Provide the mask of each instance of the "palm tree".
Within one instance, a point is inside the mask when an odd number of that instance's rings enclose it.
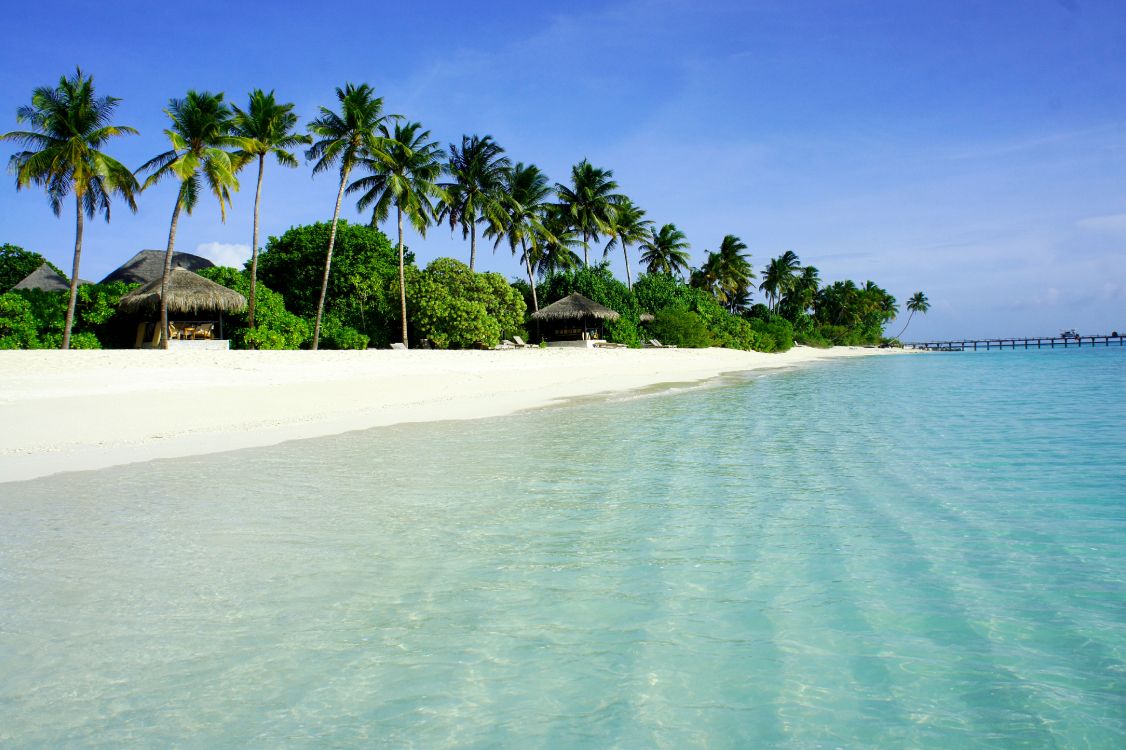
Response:
[[[502,221],[506,176],[512,162],[504,155],[504,149],[494,142],[490,135],[482,136],[463,136],[460,148],[451,143],[449,149],[450,156],[444,169],[454,180],[440,185],[447,197],[439,204],[438,215],[449,221],[451,230],[459,224],[463,229],[463,238],[469,237],[471,243],[470,270],[475,268],[477,224],[483,221],[495,228]]]
[[[584,258],[584,265],[589,266],[589,239],[595,239],[605,233],[610,222],[612,210],[624,197],[614,192],[618,186],[613,180],[613,170],[595,168],[585,159],[572,167],[571,186],[557,183],[555,188],[564,212],[572,226],[582,235]]]
[[[424,236],[427,228],[436,218],[436,208],[431,199],[441,199],[444,194],[435,182],[442,170],[442,152],[437,143],[430,141],[430,130],[421,131],[421,123],[412,122],[404,124],[396,123],[393,133],[388,130],[386,123],[379,125],[384,147],[361,161],[371,175],[354,181],[347,189],[349,193],[363,191],[358,203],[358,210],[363,211],[370,207],[373,211],[372,225],[387,218],[392,204],[396,208],[398,232],[399,274],[402,323],[402,344],[408,346],[404,256],[403,219],[405,214],[417,231]]]
[[[651,228],[649,237],[640,246],[643,251],[641,261],[646,264],[646,272],[650,274],[663,273],[670,275],[682,275],[688,271],[689,255],[687,251],[690,247],[685,234],[673,224],[669,223],[662,226],[659,231]]]
[[[543,220],[543,231],[538,233],[532,249],[532,264],[540,278],[576,268],[583,262],[574,250],[583,243],[580,236],[567,217],[562,206],[558,204],[548,204]]]
[[[251,277],[248,312],[248,325],[253,330],[255,325],[256,280],[259,246],[259,211],[265,160],[272,153],[281,166],[297,168],[298,159],[288,150],[299,145],[312,143],[311,137],[293,132],[299,118],[292,112],[294,104],[277,104],[273,91],[267,94],[258,88],[251,92],[247,112],[234,105],[233,133],[241,146],[239,157],[248,161],[256,157],[258,161],[258,175],[254,206],[252,246]]]
[[[398,118],[398,115],[384,115],[383,110],[383,99],[374,96],[374,90],[367,84],[356,85],[349,83],[342,89],[337,86],[336,93],[341,111],[337,113],[325,107],[320,107],[320,115],[308,124],[309,133],[318,138],[306,152],[306,159],[315,162],[313,174],[328,170],[339,163],[340,183],[332,220],[314,331],[313,350],[317,349],[341,203],[350,173],[361,159],[382,155],[384,146],[380,130],[388,118]]]
[[[110,198],[116,193],[135,213],[137,182],[130,170],[99,150],[112,137],[138,133],[133,127],[108,125],[120,99],[112,97],[95,98],[92,76],[85,77],[77,68],[72,78],[60,77],[57,88],[39,87],[33,91],[31,104],[17,109],[17,122],[27,122],[32,129],[28,131],[15,131],[0,135],[0,140],[16,141],[28,149],[14,154],[10,160],[10,168],[16,175],[17,190],[33,184],[46,188],[51,207],[56,216],[60,215],[64,198],[73,190],[76,206],[76,234],[68,305],[61,349],[69,348],[76,302],[85,215],[91,218],[101,212],[108,223],[110,216]]]
[[[797,255],[793,251],[788,250],[780,256],[771,260],[768,265],[759,288],[767,293],[772,302],[771,310],[776,312],[779,299],[790,291],[795,284],[797,272],[802,268]]]
[[[704,264],[692,274],[690,283],[694,286],[709,291],[732,312],[738,311],[749,299],[749,286],[754,276],[748,255],[743,252],[748,248],[741,239],[733,235],[726,235],[721,242],[719,250],[713,253],[709,252]]]
[[[632,291],[632,283],[628,253],[628,245],[645,241],[650,235],[653,222],[643,218],[646,212],[636,205],[628,198],[623,196],[618,204],[612,208],[606,230],[606,234],[610,239],[604,251],[604,257],[608,254],[615,244],[620,244],[622,249],[627,279],[627,287]]]
[[[901,331],[895,338],[900,338],[907,329],[915,313],[918,312],[925,315],[929,310],[931,306],[928,299],[924,293],[920,291],[911,296],[905,304],[905,308],[910,311],[908,320]]]
[[[191,214],[205,184],[219,202],[221,217],[225,222],[225,211],[231,200],[231,192],[239,189],[236,173],[245,162],[242,156],[225,149],[238,146],[236,139],[231,135],[232,113],[223,100],[223,95],[189,90],[184,99],[172,99],[166,112],[172,125],[164,131],[172,147],[140,167],[139,172],[151,172],[144,184],[144,190],[169,176],[180,182],[173,210],[165,257],[161,286],[161,320],[163,348],[168,349],[169,332],[167,308],[167,290],[178,222],[181,210]]]
[[[502,220],[500,226],[491,226],[486,229],[487,236],[495,237],[495,246],[506,239],[514,255],[518,245],[527,271],[532,296],[534,312],[538,312],[538,299],[533,272],[532,255],[542,243],[550,242],[550,232],[544,227],[544,220],[552,190],[548,185],[547,177],[535,166],[518,163],[506,173],[502,191],[506,197]]]
[[[806,266],[801,269],[801,273],[795,277],[790,289],[779,303],[779,307],[783,315],[795,320],[799,314],[806,314],[813,304],[820,285],[820,278],[818,269],[813,266]]]

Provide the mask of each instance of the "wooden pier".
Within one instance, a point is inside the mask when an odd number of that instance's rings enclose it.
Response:
[[[971,351],[999,349],[1031,349],[1054,348],[1123,346],[1123,341],[1126,336],[1116,331],[1110,334],[1071,336],[1012,337],[920,342],[905,343],[904,348],[938,351]]]

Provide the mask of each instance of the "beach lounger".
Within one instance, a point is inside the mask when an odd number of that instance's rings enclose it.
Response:
[[[516,347],[521,348],[535,348],[531,345],[526,343],[522,338],[518,336],[514,336],[513,338]]]
[[[503,340],[493,349],[502,350],[513,349],[517,346],[511,341],[507,340]]]
[[[390,348],[393,350],[407,350],[407,346],[400,342],[390,343]]]

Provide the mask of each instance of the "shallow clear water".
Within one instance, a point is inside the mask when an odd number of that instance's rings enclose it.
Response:
[[[1126,747],[1126,349],[888,357],[839,363],[678,393],[584,404],[485,421],[385,429],[239,452],[0,485],[0,747],[568,747],[960,747]]]

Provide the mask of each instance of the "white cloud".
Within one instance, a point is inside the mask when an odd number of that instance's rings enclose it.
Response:
[[[1126,235],[1126,213],[1111,214],[1084,218],[1077,221],[1077,226],[1082,229],[1092,230],[1102,232],[1121,235]]]
[[[229,266],[241,269],[250,256],[252,251],[249,244],[231,244],[216,242],[207,242],[197,246],[195,253],[209,259],[219,266]]]

